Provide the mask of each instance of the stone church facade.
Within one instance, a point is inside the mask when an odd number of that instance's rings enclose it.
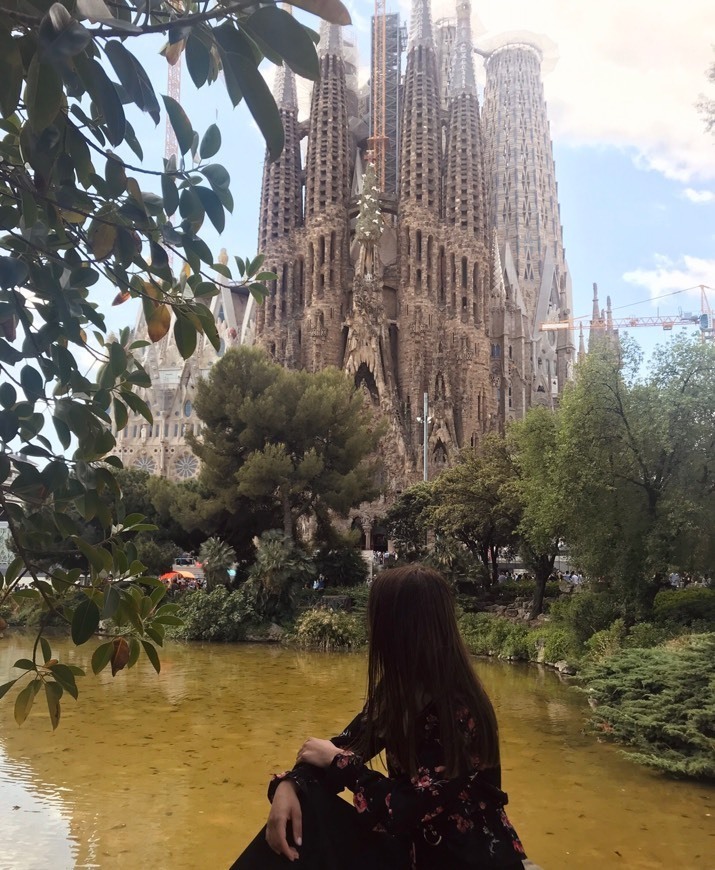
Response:
[[[256,316],[256,341],[283,365],[316,370],[329,365],[344,369],[391,424],[385,451],[390,482],[397,490],[422,476],[424,392],[429,400],[427,460],[430,477],[452,461],[461,448],[476,444],[485,432],[502,429],[509,419],[520,418],[532,404],[553,405],[573,369],[574,350],[569,332],[541,332],[541,323],[570,316],[571,288],[563,245],[549,128],[540,73],[540,51],[536,43],[507,41],[484,56],[487,80],[483,108],[479,105],[468,0],[457,0],[456,21],[439,22],[435,34],[428,0],[413,0],[405,70],[402,84],[397,194],[380,192],[370,160],[370,142],[351,133],[366,129],[347,110],[351,103],[339,26],[324,25],[319,46],[321,76],[313,88],[309,120],[300,123],[293,72],[283,67],[276,78],[275,94],[286,132],[286,148],[280,160],[264,164],[258,246],[278,278]]]
[[[541,77],[541,53],[536,40],[506,38],[482,56],[487,77],[482,106],[478,94],[469,0],[457,0],[456,17],[433,25],[429,0],[413,0],[402,80],[399,85],[399,116],[388,120],[388,129],[397,129],[396,182],[380,191],[371,160],[368,99],[356,92],[355,53],[337,26],[324,24],[318,49],[321,74],[313,89],[308,120],[299,120],[295,76],[286,66],[279,68],[273,90],[285,127],[285,148],[279,160],[264,164],[258,242],[267,267],[278,274],[263,305],[255,306],[245,293],[226,286],[213,302],[224,347],[255,341],[282,365],[315,371],[330,365],[346,370],[365,394],[367,405],[390,421],[384,444],[388,496],[421,478],[423,471],[423,394],[428,393],[427,464],[430,478],[454,460],[459,450],[524,415],[533,404],[553,406],[572,370],[575,352],[569,331],[541,332],[541,323],[570,317],[571,289],[562,238],[553,156]],[[219,356],[204,339],[191,360],[183,362],[169,334],[161,343],[145,348],[145,364],[154,384],[146,393],[156,420],[152,428],[136,417],[118,435],[118,449],[126,465],[186,481],[198,472],[198,462],[184,441],[187,432],[199,432],[192,404],[196,384]],[[140,318],[135,337],[144,338],[145,326]],[[401,41],[396,15],[393,36]]]

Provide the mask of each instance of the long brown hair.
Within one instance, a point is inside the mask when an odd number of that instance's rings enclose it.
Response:
[[[475,672],[458,629],[451,589],[440,573],[420,564],[409,565],[380,572],[372,584],[368,604],[369,654],[365,733],[356,748],[370,756],[369,747],[383,742],[405,771],[416,775],[417,718],[428,701],[435,705],[448,776],[453,777],[468,770],[476,754],[483,769],[499,765],[499,744],[496,717],[490,700]],[[473,742],[468,744],[457,720],[459,708],[466,708],[475,725]]]

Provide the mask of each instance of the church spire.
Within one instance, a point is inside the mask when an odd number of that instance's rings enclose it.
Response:
[[[471,5],[470,0],[458,0],[457,7],[457,28],[455,44],[455,49],[450,86],[450,94],[454,97],[461,93],[476,94],[476,82],[473,58],[473,47],[471,33]]]
[[[268,256],[271,242],[285,237],[302,224],[302,193],[300,140],[297,117],[298,107],[294,72],[284,65],[276,69],[273,91],[284,128],[285,142],[283,151],[278,160],[272,161],[267,153],[264,164],[259,231],[259,250]]]
[[[342,57],[342,39],[341,26],[322,21],[320,31],[320,39],[318,47],[318,53],[321,58],[326,55],[330,54]]]
[[[297,112],[298,106],[295,76],[292,70],[285,64],[277,68],[274,81],[273,94],[277,105],[279,109]]]
[[[433,31],[430,0],[412,0],[412,8],[410,22],[409,42],[408,46],[411,51],[416,45],[428,45],[434,49]]]
[[[442,166],[441,161],[441,116],[437,69],[429,0],[413,0],[410,39],[405,73],[403,94],[400,160],[400,202],[403,209],[407,204],[423,213],[428,211],[439,216],[440,208]]]
[[[320,61],[320,78],[315,82],[311,103],[306,171],[306,221],[318,219],[331,207],[335,210],[343,209],[348,202],[350,181],[349,140],[345,70],[342,54],[342,38],[339,26],[323,22],[318,50]]]
[[[597,283],[593,282],[593,297],[592,320],[594,322],[598,322],[601,318],[601,311],[599,305],[598,288]]]
[[[578,357],[578,361],[581,362],[585,359],[586,355],[585,341],[584,338],[583,324],[581,323],[579,326],[579,340]]]
[[[481,125],[472,57],[473,53],[470,22],[471,8],[469,0],[459,0],[457,9],[458,13],[457,35],[450,93],[447,143],[444,214],[449,224],[465,229],[471,237],[485,233],[486,223]],[[486,251],[487,239],[485,235],[482,240]]]

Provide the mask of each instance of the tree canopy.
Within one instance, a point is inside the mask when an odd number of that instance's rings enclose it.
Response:
[[[125,511],[114,470],[121,467],[110,422],[122,428],[131,412],[153,421],[150,410],[133,389],[151,385],[128,328],[110,338],[104,319],[111,298],[117,306],[132,298],[141,300],[151,342],[160,341],[171,329],[182,356],[190,357],[202,332],[216,348],[220,342],[208,302],[219,292],[215,281],[233,278],[229,266],[218,261],[200,234],[207,219],[220,234],[234,205],[228,171],[213,160],[222,143],[217,125],[196,132],[182,107],[168,96],[159,97],[134,48],[153,33],[166,36],[163,54],[170,65],[185,57],[190,78],[200,88],[222,77],[233,105],[244,100],[265,138],[270,156],[277,159],[284,144],[279,111],[258,67],[265,57],[311,79],[318,77],[317,35],[272,2],[131,1],[18,2],[0,4],[0,385],[0,511],[8,521],[16,556],[0,579],[0,604],[27,596],[70,622],[75,643],[86,643],[102,618],[113,618],[121,634],[92,661],[96,671],[111,663],[113,673],[135,662],[142,649],[158,671],[164,627],[175,619],[170,606],[162,604],[163,586],[153,584],[127,535],[149,530],[141,515]],[[30,659],[23,659],[15,718],[24,721],[39,690],[45,690],[53,726],[58,724],[62,692],[77,696],[76,669],[53,661],[48,642],[39,634]],[[166,113],[176,138],[179,152],[155,167],[144,167],[142,147],[132,124],[133,113],[146,113],[157,125]],[[77,606],[68,605],[67,592],[77,589],[82,568],[52,567],[43,575],[44,555],[60,536],[85,562],[91,581]],[[261,257],[236,260],[239,280],[261,299],[272,273],[261,272]],[[337,23],[349,23],[349,14],[338,0],[299,0],[297,5]],[[98,542],[82,539],[83,522],[96,521],[103,530]],[[106,587],[102,579],[110,573],[121,582]],[[17,685],[15,678],[0,688],[0,697]]]
[[[560,416],[558,469],[553,493],[559,500],[564,521],[564,534],[576,562],[590,576],[618,584],[630,601],[631,616],[636,616],[640,607],[648,605],[668,570],[705,573],[712,568],[715,544],[712,533],[715,515],[715,345],[681,338],[657,349],[648,372],[641,374],[641,358],[635,347],[623,338],[619,349],[603,346],[591,352],[579,368],[575,383],[564,396]]]
[[[325,524],[331,511],[341,515],[377,494],[374,452],[383,430],[364,409],[362,397],[345,374],[333,368],[314,373],[287,370],[271,361],[262,350],[242,346],[228,352],[211,370],[207,380],[200,384],[195,401],[196,412],[203,423],[201,436],[192,440],[193,449],[203,462],[199,483],[208,496],[207,510],[224,509],[237,516],[242,499],[280,511],[284,533],[294,538],[300,518],[314,518]]]
[[[486,435],[477,447],[463,450],[456,465],[439,476],[433,484],[433,505],[427,512],[428,520],[439,533],[453,537],[481,561],[495,583],[498,575],[499,551],[516,545],[515,531],[520,518],[520,505],[510,484],[514,474],[512,463],[504,437],[495,433]]]

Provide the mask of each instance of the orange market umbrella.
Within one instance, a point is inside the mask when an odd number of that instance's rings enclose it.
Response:
[[[189,572],[177,570],[165,573],[158,578],[161,580],[165,580],[177,578],[188,579],[195,579],[195,575]]]

